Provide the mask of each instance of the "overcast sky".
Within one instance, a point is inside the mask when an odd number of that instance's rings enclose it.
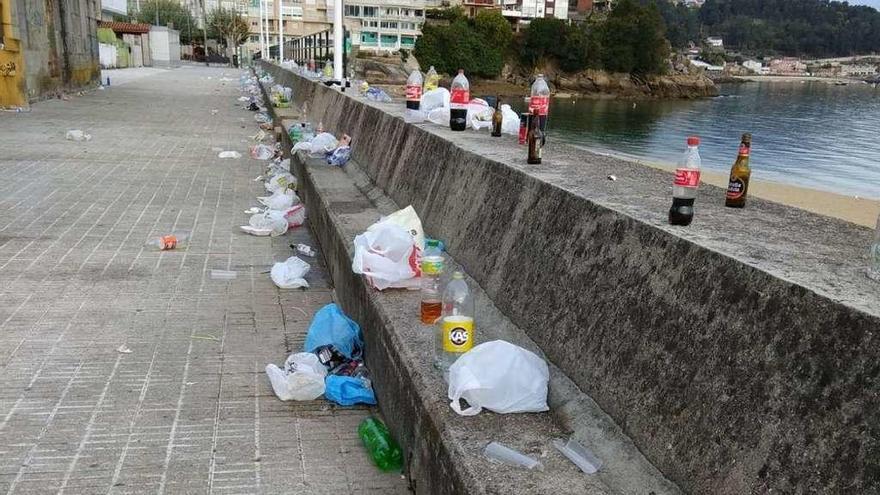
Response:
[[[880,0],[851,0],[847,3],[853,4],[868,5],[880,10]]]

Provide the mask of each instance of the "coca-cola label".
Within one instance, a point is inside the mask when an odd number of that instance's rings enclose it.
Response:
[[[739,155],[742,156],[749,156],[750,154],[750,147],[745,145],[741,144],[739,150]]]
[[[675,173],[674,186],[691,187],[698,187],[700,176],[700,169],[682,168],[678,168]]]
[[[422,93],[422,87],[419,85],[407,85],[405,89],[406,99],[408,101],[419,101],[421,97]]]
[[[738,199],[743,196],[745,189],[745,183],[741,178],[737,177],[730,180],[726,196],[727,199]]]
[[[460,105],[464,106],[470,101],[469,94],[469,90],[465,89],[458,88],[456,89],[452,89],[451,92],[450,103],[453,105]]]
[[[532,114],[537,114],[540,116],[547,116],[549,109],[549,96],[530,96],[529,109]]]
[[[518,138],[519,144],[524,144],[526,143],[527,135],[527,130],[525,126],[524,125],[520,127],[519,132]]]

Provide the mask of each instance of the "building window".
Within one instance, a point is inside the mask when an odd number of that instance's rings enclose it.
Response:
[[[361,45],[377,45],[377,33],[371,32],[361,32]]]
[[[380,38],[380,45],[383,47],[396,47],[398,43],[398,37],[395,35],[386,35],[382,34]]]
[[[424,11],[422,10],[415,10],[415,16],[418,17],[424,17]]]
[[[345,11],[344,12],[346,16],[359,17],[361,14],[359,5],[345,5],[344,7]]]
[[[398,16],[399,14],[399,9],[395,7],[393,8],[384,8],[383,10],[383,14],[389,16]]]
[[[378,21],[362,21],[362,26],[367,27],[378,28],[379,24]]]
[[[380,27],[384,29],[397,29],[399,23],[395,22],[389,22],[383,21],[381,22],[380,23]]]
[[[546,11],[547,14],[552,16],[554,13],[554,8],[552,7],[548,7],[547,6]]]
[[[377,7],[371,6],[363,6],[362,12],[362,16],[365,17],[377,17]]]

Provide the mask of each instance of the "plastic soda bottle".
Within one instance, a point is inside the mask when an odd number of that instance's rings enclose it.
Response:
[[[420,101],[422,94],[423,78],[421,72],[418,70],[413,70],[407,80],[405,89],[406,101],[406,108],[412,110],[419,110],[420,106]]]
[[[430,67],[426,74],[425,78],[424,91],[430,91],[438,88],[440,80],[440,78],[434,66],[430,66]]]
[[[323,70],[323,76],[326,78],[332,78],[333,76],[333,67],[330,61],[328,59],[325,63]]]
[[[372,417],[368,417],[362,421],[358,428],[358,434],[374,463],[383,471],[393,471],[402,469],[403,465],[402,458],[402,454],[399,446],[391,436],[386,426],[380,421]]]
[[[698,149],[701,140],[695,136],[689,136],[687,140],[687,148],[676,170],[673,187],[673,202],[669,214],[669,224],[686,226],[690,224],[693,218],[694,211],[693,207],[700,179],[701,160]]]
[[[870,261],[871,265],[868,270],[869,277],[880,282],[880,215],[878,217],[874,240],[870,250]]]
[[[444,267],[444,258],[439,246],[439,240],[429,239],[426,243],[426,248],[420,262],[421,278],[421,290],[420,319],[423,324],[432,325],[440,318],[442,306],[442,295],[441,280]]]
[[[529,106],[529,113],[537,116],[539,120],[539,127],[543,134],[546,132],[546,122],[549,111],[550,97],[550,90],[544,78],[543,74],[538,74],[531,87]]]
[[[475,338],[474,303],[473,297],[461,272],[455,272],[445,290],[442,299],[442,309],[438,332],[438,355],[437,366],[446,374],[450,366],[463,354],[469,351],[473,346]]]
[[[453,80],[451,84],[450,97],[450,129],[454,131],[464,131],[466,128],[467,106],[470,100],[469,89],[469,83],[464,74],[463,69],[459,69],[458,74]]]
[[[161,250],[171,250],[183,246],[189,237],[189,233],[173,233],[171,234],[165,235],[149,240],[145,245]]]

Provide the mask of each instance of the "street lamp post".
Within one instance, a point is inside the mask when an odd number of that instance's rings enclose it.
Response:
[[[278,0],[278,22],[279,44],[279,63],[284,62],[284,47],[283,18],[283,0]]]

